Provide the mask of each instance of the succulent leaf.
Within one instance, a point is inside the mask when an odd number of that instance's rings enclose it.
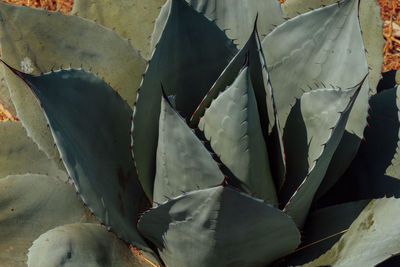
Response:
[[[309,215],[303,229],[304,235],[303,241],[295,253],[291,254],[286,262],[287,265],[296,266],[309,262],[319,257],[332,247],[340,238],[371,200],[361,200],[361,201],[342,203],[344,204],[330,206],[313,212]]]
[[[156,266],[150,264],[148,259],[133,254],[125,243],[109,232],[98,224],[82,223],[70,224],[57,227],[48,231],[35,240],[29,251],[27,263],[29,267],[77,266],[104,266],[117,267],[121,266],[144,267],[149,267]]]
[[[206,111],[199,124],[199,128],[203,131],[206,137],[210,142],[212,148],[219,157],[222,162],[232,173],[237,178],[243,183],[245,191],[251,194],[258,198],[266,200],[271,204],[277,204],[277,198],[270,168],[268,154],[262,131],[255,94],[251,81],[249,67],[245,66],[232,85],[220,94]]]
[[[332,265],[339,266],[374,266],[394,254],[399,253],[400,249],[400,244],[398,241],[400,238],[399,224],[400,217],[392,214],[400,214],[400,200],[394,198],[374,199],[366,206],[356,220],[352,224],[349,229],[333,247],[324,254],[314,261],[303,265],[308,267]]]
[[[270,32],[271,32],[274,27],[284,22],[284,17],[278,1],[272,0],[190,0],[186,0],[193,8],[202,13],[211,20],[215,22],[222,30],[226,30],[227,36],[235,42],[239,48],[243,47],[251,33],[252,23],[257,16],[259,16],[259,21],[258,30],[261,36],[264,36]]]
[[[251,82],[255,93],[261,126],[262,131],[267,143],[268,152],[270,153],[271,169],[273,175],[279,187],[283,182],[285,178],[285,161],[283,151],[282,137],[277,126],[276,117],[276,113],[270,81],[260,41],[258,35],[256,19],[253,32],[245,45],[239,51],[224,70],[211,88],[193,114],[190,121],[191,127],[197,127],[200,119],[216,97],[230,85],[234,82],[245,61],[249,67]]]
[[[144,213],[139,221],[138,226],[140,232],[152,241],[158,248],[161,257],[167,266],[258,266],[267,264],[284,255],[294,250],[300,242],[300,235],[291,218],[272,206],[228,187],[219,186],[212,188],[199,190],[182,195]]]
[[[363,141],[356,156],[348,170],[332,188],[331,190],[321,197],[320,205],[325,205],[361,199],[382,197],[386,195],[400,197],[400,174],[397,168],[398,164],[398,152],[400,124],[400,120],[398,115],[400,104],[399,96],[400,92],[400,88],[393,88],[381,92],[371,97],[370,103],[371,107],[368,120],[369,124],[365,131],[365,141]]]
[[[284,209],[291,216],[298,225],[303,225],[315,194],[326,173],[330,161],[343,135],[348,118],[358,95],[366,78],[366,76],[361,83],[352,88],[344,90],[342,89],[318,89],[304,94],[301,98],[300,104],[301,112],[307,132],[307,141],[309,145],[308,156],[308,163],[309,167],[307,176],[299,186],[286,205]]]
[[[139,183],[129,147],[130,142],[129,129],[132,110],[112,88],[97,76],[79,69],[62,70],[41,75],[34,76],[11,69],[28,84],[39,100],[48,120],[53,135],[67,170],[73,181],[82,199],[96,216],[106,225],[110,227],[123,239],[130,242],[135,242],[139,249],[150,250],[137,232],[135,224],[137,214],[149,204]],[[102,116],[97,112],[102,109]]]
[[[52,160],[48,159],[44,152],[39,150],[37,146],[27,135],[25,130],[20,122],[9,122],[0,122],[0,138],[1,142],[0,151],[0,177],[5,177],[9,175],[20,175],[28,173],[32,173],[52,176],[53,177],[57,177],[65,181],[67,180],[67,175],[63,170],[59,169],[57,164]]]
[[[383,23],[380,14],[381,8],[377,0],[357,0],[359,3],[359,9],[358,13],[363,40],[366,50],[366,56],[370,70],[369,79],[370,88],[372,93],[376,93],[376,88],[378,83],[381,78],[381,70],[383,62],[383,57],[382,53],[385,41],[382,35],[382,31]],[[314,9],[333,4],[337,4],[339,0],[286,0],[282,5],[282,10],[285,15],[290,18],[294,17],[300,13],[304,13],[310,11],[310,9]]]
[[[365,55],[364,47],[358,20],[358,0],[346,0],[337,4],[318,9],[298,16],[283,23],[263,39],[262,45],[267,63],[271,81],[274,91],[274,97],[277,108],[279,123],[284,127],[292,104],[296,103],[294,99],[301,96],[302,90],[310,90],[309,86],[315,87],[316,82],[318,88],[330,86],[342,88],[348,88],[359,82],[360,77],[368,73],[368,66]],[[348,121],[346,131],[358,135],[361,139],[366,122],[368,103],[369,83],[365,82]],[[358,148],[358,143],[354,144]]]
[[[161,110],[159,124],[159,131],[157,153],[156,178],[155,176],[153,198],[155,202],[161,203],[169,199],[180,195],[185,192],[217,185],[221,184],[224,180],[224,176],[219,169],[217,163],[212,157],[210,153],[192,131],[181,117],[173,109],[163,96],[161,102]]]
[[[88,69],[102,77],[126,100],[132,105],[136,97],[136,91],[139,86],[142,74],[145,68],[145,62],[127,40],[123,40],[113,31],[100,26],[93,22],[74,16],[64,15],[58,12],[52,12],[20,6],[11,5],[0,2],[0,23],[2,59],[12,66],[23,71],[35,74],[44,73],[56,68],[71,66],[77,68],[81,66]],[[29,135],[50,158],[58,161],[59,156],[50,131],[47,127],[47,122],[34,96],[20,79],[7,70],[5,75],[12,99],[19,118],[27,130]]]
[[[0,70],[0,112],[5,112],[5,110],[1,110],[6,108],[6,112],[9,112],[9,116],[16,118],[16,111],[13,103],[12,102],[7,84],[5,80],[3,67],[1,65]]]
[[[156,153],[158,134],[158,126],[160,111],[160,101],[161,95],[160,82],[163,84],[167,95],[176,95],[176,110],[185,118],[191,116],[202,99],[222,71],[237,51],[233,44],[219,28],[205,17],[194,10],[183,0],[169,0],[163,8],[168,7],[168,20],[156,48],[150,61],[142,83],[134,111],[132,129],[132,143],[135,162],[141,182],[147,195],[152,199],[153,185],[155,175]]]
[[[146,59],[149,59],[150,55],[150,39],[154,26],[155,20],[159,14],[161,6],[165,3],[165,0],[148,0],[144,1],[138,0],[131,1],[121,0],[75,0],[71,14],[77,15],[81,17],[96,21],[97,23],[114,30],[121,36],[129,39],[133,46],[140,51],[142,56]]]
[[[59,225],[80,222],[96,222],[95,218],[84,208],[83,204],[76,195],[72,186],[56,178],[44,175],[28,174],[11,176],[0,179],[0,234],[1,238],[0,247],[0,261],[2,265],[9,266],[25,266],[26,259],[26,254],[33,241],[41,234]]]

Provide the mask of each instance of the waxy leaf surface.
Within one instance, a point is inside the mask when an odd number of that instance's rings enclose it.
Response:
[[[180,195],[185,192],[218,185],[223,182],[224,177],[217,164],[210,153],[182,118],[176,112],[170,105],[167,100],[163,97],[161,101],[161,110],[159,124],[159,131],[157,153],[157,164],[153,198],[155,202],[161,203],[169,199]]]
[[[218,186],[213,188],[199,190],[182,195],[144,213],[139,221],[138,225],[139,231],[156,245],[162,259],[167,266],[264,266],[294,250],[300,242],[300,233],[290,217],[278,209],[248,195],[237,191],[229,187]]]
[[[21,73],[13,69],[15,73],[27,83],[38,98],[45,113],[64,164],[82,199],[90,209],[103,223],[111,228],[121,238],[132,243],[140,249],[149,250],[146,243],[138,234],[135,225],[137,214],[149,204],[139,183],[131,156],[129,131],[130,127],[130,118],[132,111],[128,104],[105,82],[93,74],[78,69],[62,70],[37,76]]]
[[[203,131],[206,137],[210,142],[212,148],[219,157],[221,161],[232,173],[237,178],[243,183],[244,190],[258,198],[263,199],[272,204],[277,204],[277,199],[274,184],[271,173],[267,148],[264,139],[259,117],[256,99],[250,77],[249,68],[245,67],[240,73],[232,85],[220,94],[206,111],[199,124],[199,128]]]
[[[161,96],[160,83],[164,86],[167,95],[175,95],[176,110],[185,118],[189,119],[192,114],[219,75],[237,51],[233,44],[215,24],[193,9],[183,0],[169,0],[163,8],[166,10],[167,21],[165,25],[160,25],[157,19],[155,31],[159,26],[163,31],[144,76],[134,111],[132,130],[132,143],[135,162],[141,182],[147,195],[151,198],[155,173],[156,153],[158,134],[158,125],[160,113],[160,100]]]

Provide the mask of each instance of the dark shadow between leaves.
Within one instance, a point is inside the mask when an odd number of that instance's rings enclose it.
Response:
[[[286,123],[283,134],[283,140],[285,152],[287,171],[286,179],[282,188],[279,194],[280,206],[283,208],[290,198],[305,178],[308,172],[308,148],[306,127],[301,113],[300,100],[297,100],[291,110]]]
[[[391,162],[396,152],[397,142],[399,141],[398,134],[400,124],[398,116],[398,110],[396,104],[396,89],[394,88],[382,92],[372,97],[370,103],[371,108],[368,122],[370,126],[365,129],[364,133],[365,139],[362,143],[357,154],[350,167],[340,179],[317,203],[317,207],[322,207],[330,205],[363,199],[380,198],[386,196],[391,196],[400,197],[400,179],[395,178],[385,175],[386,170],[391,164]]]

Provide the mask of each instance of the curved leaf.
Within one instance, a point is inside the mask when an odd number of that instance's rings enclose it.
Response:
[[[284,128],[291,106],[295,103],[295,99],[300,97],[303,90],[307,90],[329,86],[343,88],[348,88],[359,82],[361,77],[368,73],[368,68],[358,18],[358,1],[348,0],[300,15],[280,25],[265,38],[262,43],[274,92],[275,101],[277,108],[279,122]],[[361,139],[366,122],[368,103],[369,84],[365,81],[346,126],[346,131],[358,135]]]
[[[400,102],[399,98],[400,88],[393,88],[381,92],[371,97],[370,103],[371,107],[368,120],[369,126],[365,131],[365,139],[362,143],[356,157],[347,171],[341,178],[318,202],[321,206],[332,204],[362,199],[375,198],[394,195],[400,198],[400,174],[398,168],[399,162],[398,152],[400,125],[399,113]]]
[[[32,246],[29,250],[28,259],[27,263],[29,267],[35,267],[72,266],[104,266],[117,267],[121,266],[144,267],[156,266],[154,264],[150,264],[148,259],[133,254],[124,242],[116,238],[112,233],[108,233],[105,228],[97,224],[82,223],[76,224],[69,224],[57,227],[42,234],[39,238],[34,241]]]
[[[284,209],[291,216],[298,225],[302,225],[304,222],[313,199],[314,195],[323,179],[333,155],[340,141],[345,130],[345,126],[350,113],[366,77],[361,83],[354,87],[346,90],[340,89],[318,89],[304,94],[301,99],[301,112],[307,132],[307,141],[309,145],[308,156],[308,161],[309,169],[307,175],[289,200]]]
[[[381,77],[381,70],[383,62],[383,55],[382,53],[385,41],[382,35],[382,31],[383,23],[380,14],[381,8],[377,0],[352,0],[355,2],[359,2],[359,9],[358,13],[363,40],[366,50],[366,56],[370,70],[370,73],[368,79],[372,93],[376,93],[376,88]],[[282,5],[282,11],[286,16],[291,18],[301,13],[307,12],[311,9],[319,8],[324,6],[338,3],[338,0],[286,0]]]
[[[25,266],[26,259],[26,254],[33,241],[41,234],[57,226],[70,223],[83,222],[96,222],[96,219],[84,208],[83,204],[77,196],[73,187],[58,179],[43,175],[28,174],[11,176],[0,179],[0,261],[2,265],[11,266]]]
[[[245,61],[247,61],[249,66],[251,80],[257,102],[258,111],[260,115],[261,128],[266,139],[268,151],[270,153],[271,171],[278,187],[280,187],[285,178],[286,167],[283,152],[283,147],[281,134],[277,126],[276,117],[276,112],[273,95],[265,60],[258,34],[257,27],[258,20],[256,19],[253,32],[246,44],[235,56],[221,74],[196,109],[190,120],[191,127],[197,127],[201,117],[204,116],[206,109],[210,106],[213,99],[217,98],[218,94],[225,90],[228,86],[232,84],[236,78]]]
[[[190,0],[186,0],[193,8],[202,13],[211,20],[215,22],[222,30],[226,30],[227,36],[235,42],[239,48],[243,47],[251,33],[252,27],[252,21],[259,15],[259,21],[258,30],[261,36],[264,36],[270,32],[271,32],[274,27],[284,22],[284,17],[278,1],[272,0]]]
[[[251,82],[249,68],[246,66],[240,73],[232,85],[220,94],[206,111],[199,124],[199,128],[203,131],[206,137],[210,142],[212,148],[219,157],[222,162],[232,173],[237,178],[242,182],[245,190],[258,198],[264,199],[273,204],[277,204],[277,198],[269,164],[269,160],[261,126],[255,94]]]
[[[5,114],[9,120],[14,118],[15,120],[16,116],[16,111],[11,99],[8,87],[5,80],[3,67],[0,67],[0,112],[1,112]]]
[[[176,95],[176,109],[184,118],[191,116],[197,106],[223,69],[229,62],[236,52],[234,45],[216,25],[194,10],[183,0],[169,0],[164,8],[168,6],[168,20],[156,49],[149,64],[142,83],[134,111],[133,120],[132,142],[134,157],[140,179],[147,195],[152,196],[155,173],[157,139],[158,135],[158,124],[160,112],[160,101],[161,95],[160,82],[163,84],[167,95]]]
[[[165,3],[165,0],[148,0],[144,1],[138,0],[131,1],[121,0],[101,0],[75,0],[71,14],[78,15],[81,17],[87,18],[107,27],[113,29],[121,36],[129,39],[133,46],[140,51],[142,56],[148,60],[150,56],[150,37],[154,27],[155,20],[159,14],[161,6]]]
[[[138,223],[139,230],[157,246],[161,257],[167,266],[264,266],[276,259],[294,250],[300,242],[300,235],[291,218],[274,207],[228,187],[219,186],[214,188],[199,190],[185,194],[144,213]]]
[[[0,151],[0,178],[5,177],[9,175],[13,175],[31,173],[47,175],[60,178],[62,180],[67,180],[67,175],[64,171],[59,169],[57,164],[52,160],[47,158],[44,152],[39,150],[37,146],[27,135],[25,130],[20,122],[0,122],[0,138],[1,142]]]
[[[336,0],[285,0],[281,5],[282,10],[285,15],[289,18],[292,18],[296,16],[310,11],[311,10],[315,9],[329,5],[335,4],[340,1]]]
[[[155,202],[161,203],[170,198],[178,196],[185,192],[217,185],[224,181],[224,177],[210,153],[192,131],[180,116],[175,112],[166,99],[162,97],[161,104],[161,111],[159,123],[159,132],[157,152],[157,163],[153,198]]]
[[[27,73],[37,74],[47,72],[54,68],[58,69],[62,66],[82,67],[88,69],[102,77],[129,103],[133,104],[136,97],[136,92],[141,80],[141,76],[145,69],[145,62],[127,40],[123,40],[113,31],[100,26],[94,22],[74,16],[64,15],[58,12],[52,12],[20,6],[11,5],[0,2],[0,43],[2,51],[2,59],[12,66]],[[27,130],[28,134],[51,159],[59,160],[59,156],[45,118],[34,96],[23,82],[7,70],[5,75],[12,99],[19,118]]]
[[[146,251],[150,250],[145,242],[138,234],[135,225],[137,214],[149,204],[138,180],[129,148],[130,140],[129,134],[131,109],[111,87],[98,77],[90,73],[78,69],[62,70],[38,76],[34,76],[11,69],[27,83],[38,98],[45,113],[62,159],[82,199],[96,216],[106,225],[116,232],[118,236],[129,242],[134,242],[137,247]]]
[[[311,261],[317,258],[323,254],[333,246],[348,229],[349,227],[362,211],[368,204],[371,200],[363,200],[355,202],[348,202],[343,204],[331,206],[312,212],[308,217],[303,229],[303,241],[297,251],[291,255],[285,263],[291,266],[297,266]]]
[[[400,214],[400,199],[391,198],[389,199],[382,199],[372,200],[363,210],[356,220],[352,224],[349,229],[333,247],[323,255],[314,261],[303,266],[323,266],[327,265],[344,266],[374,266],[394,254],[400,252],[400,233],[399,229],[400,217],[392,214]]]

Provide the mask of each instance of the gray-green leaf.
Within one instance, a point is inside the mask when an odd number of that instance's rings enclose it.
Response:
[[[138,248],[151,251],[144,240],[137,233],[135,222],[137,218],[137,214],[149,204],[138,180],[131,155],[129,130],[132,110],[126,102],[107,84],[96,75],[78,69],[62,70],[41,75],[34,76],[11,69],[27,83],[38,98],[45,113],[62,159],[82,199],[99,219],[117,233],[119,237],[129,242],[134,242]]]
[[[93,215],[91,216],[89,211],[85,209],[82,202],[76,195],[74,188],[70,185],[59,179],[45,175],[27,174],[21,175],[10,176],[0,179],[0,257],[1,265],[10,266],[24,266],[27,259],[26,255],[33,241],[43,233],[57,226],[70,223],[87,222],[97,222]]]
[[[166,15],[168,19],[156,48],[150,61],[142,83],[134,111],[132,129],[132,143],[135,162],[141,182],[147,195],[152,199],[153,185],[155,175],[156,153],[158,134],[158,126],[160,111],[160,100],[161,96],[160,83],[163,84],[167,95],[176,95],[176,110],[185,118],[189,118],[219,75],[237,51],[233,44],[219,28],[205,17],[194,10],[183,0],[169,0],[165,6],[167,10],[166,14],[161,13],[160,17]]]
[[[394,254],[399,253],[400,249],[400,228],[398,227],[400,223],[400,216],[392,216],[400,213],[400,200],[394,198],[374,199],[367,205],[358,217],[352,224],[349,229],[333,247],[323,255],[314,261],[303,265],[308,267],[319,266],[373,266],[388,258]]]
[[[339,89],[318,89],[304,94],[301,99],[301,112],[305,125],[307,133],[307,141],[309,145],[308,156],[308,163],[309,169],[307,175],[296,191],[283,209],[289,213],[298,225],[303,225],[315,193],[323,179],[333,155],[340,141],[345,130],[345,126],[350,113],[357,96],[365,80],[365,77],[362,82],[356,86],[347,90]]]
[[[264,266],[294,250],[300,242],[300,234],[291,218],[272,206],[229,187],[218,186],[214,188],[199,190],[185,194],[166,203],[150,210],[143,214],[138,224],[139,230],[156,245],[164,262],[168,266],[245,266]]]
[[[246,66],[239,74],[234,83],[217,97],[206,111],[199,124],[199,128],[203,131],[206,137],[210,142],[211,146],[222,162],[232,173],[237,178],[243,183],[243,187],[245,191],[272,204],[277,204],[277,198],[274,184],[271,173],[268,154],[261,126],[256,99],[250,77],[249,68]]]
[[[185,192],[217,185],[221,184],[224,180],[224,176],[219,169],[217,163],[212,157],[210,153],[185,122],[173,109],[164,97],[161,98],[161,111],[159,123],[159,132],[157,152],[157,160],[156,175],[154,183],[154,191],[153,198],[155,202],[161,203],[170,198],[176,197]]]
[[[54,228],[42,234],[39,238],[34,241],[32,246],[29,250],[27,265],[30,267],[78,266],[97,266],[118,267],[122,266],[139,267],[151,267],[155,265],[149,264],[148,260],[137,254],[133,254],[125,243],[114,235],[98,224],[82,223],[68,224]]]

